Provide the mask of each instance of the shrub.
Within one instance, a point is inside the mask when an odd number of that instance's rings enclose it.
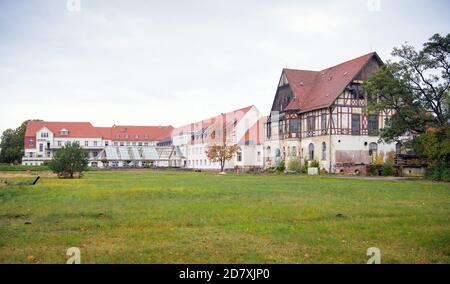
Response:
[[[381,175],[384,176],[390,176],[394,175],[394,168],[392,164],[390,163],[384,163],[381,168]]]
[[[287,165],[288,170],[290,171],[299,173],[301,170],[301,164],[299,160],[294,158],[294,159],[289,160],[288,164]]]
[[[276,168],[276,172],[280,173],[284,173],[286,169],[285,163],[284,159],[283,161],[281,161],[279,165]]]
[[[328,171],[326,169],[322,168],[319,170],[319,175],[323,175],[328,174]]]
[[[304,162],[303,167],[302,165],[301,171],[303,174],[307,174],[308,170],[308,162],[306,162],[308,161]]]
[[[309,167],[312,167],[319,168],[320,166],[319,162],[315,160],[313,160],[312,162],[311,160]]]
[[[428,179],[438,181],[443,181],[450,182],[450,169],[447,164],[440,163],[428,167],[426,170],[425,174],[425,178]]]

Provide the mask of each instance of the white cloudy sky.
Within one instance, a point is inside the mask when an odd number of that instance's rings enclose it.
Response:
[[[0,0],[0,131],[17,126],[24,120],[35,118],[57,121],[90,121],[97,126],[109,126],[113,124],[158,125],[170,124],[177,126],[230,110],[254,104],[265,114],[269,111],[281,69],[285,67],[304,69],[321,69],[375,50],[385,60],[389,59],[392,48],[406,41],[419,46],[435,33],[449,33],[449,1],[380,0],[379,10],[375,0],[357,0],[301,1],[265,0],[143,1],[81,0],[81,10],[73,13],[66,8],[67,0],[30,1],[20,0]]]

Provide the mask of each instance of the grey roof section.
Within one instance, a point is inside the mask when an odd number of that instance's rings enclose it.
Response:
[[[182,153],[179,147],[168,146],[164,147],[155,146],[147,147],[127,147],[107,146],[101,153],[97,155],[94,159],[101,159],[105,158],[107,160],[124,160],[128,161],[137,160],[150,160],[154,161],[161,160],[169,160],[180,159],[184,158]]]
[[[142,149],[143,157],[146,160],[159,160],[159,156],[155,148],[156,147],[145,147]]]

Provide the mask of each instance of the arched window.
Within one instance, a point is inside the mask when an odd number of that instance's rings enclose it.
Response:
[[[399,154],[401,154],[401,147],[402,147],[401,143],[397,142],[399,143],[396,143],[396,152],[397,156]]]
[[[376,158],[377,154],[377,143],[372,142],[372,143],[369,144],[369,156],[372,157],[372,161]]]
[[[290,150],[290,146],[288,146],[287,149],[287,156],[290,156],[291,154]]]
[[[280,149],[277,148],[276,151],[275,155],[276,153],[276,157],[280,157],[281,156],[281,152]]]
[[[324,142],[322,142],[322,160],[326,160],[326,143]]]
[[[269,145],[266,150],[267,157],[271,157],[271,149]]]
[[[309,155],[308,157],[309,159],[310,160],[314,160],[314,145],[311,143],[310,143],[308,148],[309,152],[308,151]]]

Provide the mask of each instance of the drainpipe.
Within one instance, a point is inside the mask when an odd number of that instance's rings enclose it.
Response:
[[[329,171],[327,172],[331,173],[332,167],[332,131],[331,127],[332,113],[332,107],[330,107],[329,110],[330,117],[329,118]]]

